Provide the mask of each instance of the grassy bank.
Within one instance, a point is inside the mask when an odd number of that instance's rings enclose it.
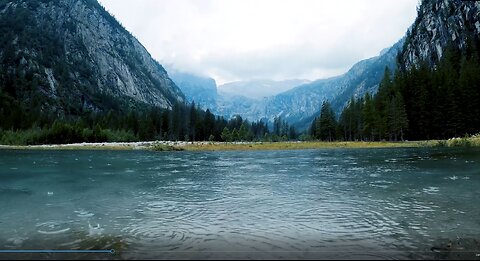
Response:
[[[82,143],[74,144],[52,145],[0,145],[0,149],[29,150],[141,150],[164,151],[221,151],[276,150],[291,150],[314,149],[343,148],[384,148],[407,147],[421,147],[425,146],[425,142],[327,142],[310,141],[306,142],[151,142],[109,143]]]
[[[239,142],[235,143],[215,142],[210,142],[188,143],[180,147],[184,150],[191,151],[218,151],[241,150],[291,150],[314,149],[343,148],[391,148],[414,147],[480,147],[480,134],[461,138],[454,138],[447,140],[410,141],[398,142],[388,142],[384,141],[380,142],[371,142],[355,141],[343,142],[339,141],[331,142],[314,141],[300,142],[257,142],[247,143]]]
[[[17,150],[151,150],[153,142],[106,142],[104,143],[77,143],[73,144],[43,145],[0,145],[0,150],[4,149]]]
[[[235,150],[239,151],[258,150],[291,150],[314,149],[345,148],[353,148],[357,149],[364,148],[391,148],[414,147],[480,147],[480,134],[461,138],[454,138],[447,140],[414,141],[396,142],[363,142],[359,141],[353,142],[342,142],[338,141],[334,142],[310,141],[300,142],[181,142],[161,141],[139,142],[121,142],[99,143],[84,143],[57,145],[34,145],[30,146],[4,145],[0,145],[0,149],[16,149],[61,150],[142,150],[165,151],[231,151]]]
[[[441,140],[435,142],[434,145],[440,147],[480,147],[480,133],[478,134],[461,138],[454,138],[446,140]]]
[[[422,147],[424,142],[331,142],[309,141],[307,142],[267,142],[245,143],[220,143],[216,142],[210,143],[190,143],[183,146],[184,150],[191,151],[220,151],[243,150],[291,150],[314,149],[339,148],[384,148],[407,147]]]

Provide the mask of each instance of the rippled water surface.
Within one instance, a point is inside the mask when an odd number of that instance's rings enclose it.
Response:
[[[441,247],[448,242],[466,242],[461,249],[472,250],[480,238],[480,150],[427,149],[333,149],[327,150],[231,152],[194,152],[96,151],[0,151],[0,249],[117,249],[116,255],[94,257],[101,258],[312,258],[443,258],[431,250],[435,246]]]

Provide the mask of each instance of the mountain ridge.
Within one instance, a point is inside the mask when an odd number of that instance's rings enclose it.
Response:
[[[289,90],[298,86],[309,83],[309,80],[299,79],[276,80],[264,79],[254,79],[256,80],[239,81],[231,82],[223,84],[217,87],[223,92],[231,94],[244,96],[248,98],[259,100],[276,95]]]
[[[219,94],[215,103],[211,103],[209,109],[216,114],[228,117],[239,115],[252,121],[263,119],[269,122],[273,122],[275,117],[281,117],[301,130],[305,130],[313,119],[319,113],[322,102],[329,99],[338,115],[343,108],[352,96],[359,97],[368,92],[372,94],[376,92],[386,67],[393,71],[395,67],[397,55],[404,43],[404,38],[403,38],[390,47],[383,49],[377,56],[362,60],[354,64],[348,71],[343,74],[324,79],[320,79],[294,87],[286,91],[273,96],[266,97],[262,99],[253,99],[241,95],[229,93],[225,93],[219,88]],[[201,97],[194,97],[195,101],[203,98]]]
[[[348,71],[343,74],[325,79],[321,79],[294,88],[288,91],[269,98],[265,106],[271,111],[265,117],[272,121],[274,117],[282,117],[299,129],[303,130],[307,128],[309,123],[319,112],[323,101],[328,100],[334,105],[333,107],[337,114],[341,111],[353,95],[362,96],[367,92],[376,93],[386,66],[393,70],[395,66],[396,55],[403,43],[403,38],[386,50],[385,49],[377,56],[362,60],[353,65]]]
[[[423,0],[418,10],[418,15],[407,34],[405,44],[400,55],[400,61],[406,70],[418,65],[420,61],[426,62],[428,65],[432,66],[439,61],[449,44],[456,48],[461,49],[466,48],[470,37],[477,37],[480,33],[480,1],[471,1],[453,0],[449,1],[437,0]]]
[[[3,51],[0,55],[2,70],[3,90],[28,107],[34,106],[45,113],[53,113],[57,115],[80,114],[86,111],[98,111],[119,110],[123,107],[148,106],[170,109],[177,102],[182,102],[186,99],[183,94],[170,78],[164,68],[154,60],[146,48],[95,0],[75,0],[41,1],[24,0],[12,1],[2,0],[0,4],[0,30],[5,33],[1,43]],[[33,96],[38,101],[32,105]]]

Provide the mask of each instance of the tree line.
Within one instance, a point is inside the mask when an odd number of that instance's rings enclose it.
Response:
[[[386,140],[395,141],[407,139],[412,140],[444,139],[475,134],[480,131],[480,45],[478,40],[469,39],[467,47],[461,50],[449,44],[442,57],[434,67],[423,61],[413,68],[404,68],[400,62],[393,76],[387,67],[377,93],[373,96],[368,93],[363,97],[357,99],[352,98],[337,119],[328,101],[324,102],[322,106],[320,116],[314,119],[309,131],[313,138],[330,141],[335,140],[353,141],[358,140],[371,141]]]
[[[51,25],[46,25],[39,31],[32,13],[38,4],[35,0],[25,6],[5,14],[5,19],[0,19],[0,31],[5,37],[0,39],[2,50],[0,57],[0,144],[32,144],[121,141],[171,140],[186,141],[273,141],[291,139],[296,137],[295,129],[285,132],[285,124],[271,132],[267,123],[263,121],[250,122],[239,116],[228,119],[216,116],[209,111],[198,108],[195,103],[189,104],[179,103],[173,105],[171,110],[156,108],[133,100],[127,97],[116,97],[98,90],[96,74],[83,56],[74,62],[68,61],[63,53],[57,51],[63,48],[62,40]],[[57,82],[55,97],[47,96],[49,85],[43,68],[50,68]],[[135,64],[134,58],[128,53],[122,53],[128,64]],[[74,24],[66,23],[66,29],[70,31],[75,30]],[[36,55],[17,49],[21,46],[26,50],[35,50]],[[92,7],[97,1],[91,0],[85,2]],[[77,79],[72,78],[72,71],[78,72]],[[0,1],[0,9],[6,5],[7,1]],[[149,80],[158,85],[153,78]],[[132,65],[133,70],[140,69]],[[149,75],[140,71],[139,74]]]
[[[294,128],[290,126],[280,118],[275,118],[273,132],[271,132],[267,123],[261,120],[252,122],[244,119],[239,115],[227,120],[223,117],[216,116],[208,110],[203,110],[196,106],[194,102],[190,104],[176,103],[171,110],[167,110],[154,107],[141,107],[123,112],[112,110],[105,112],[85,112],[80,115],[65,115],[61,117],[51,114],[34,113],[19,102],[6,94],[0,89],[0,144],[50,144],[117,141],[145,141],[160,140],[183,141],[224,141],[228,142],[241,141],[275,141],[295,139],[297,135]]]

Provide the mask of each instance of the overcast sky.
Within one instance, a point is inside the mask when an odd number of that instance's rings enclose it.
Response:
[[[414,22],[418,0],[215,0],[99,0],[101,4],[123,24],[147,49],[160,63],[180,70],[214,78],[220,84],[227,82],[260,78],[278,80],[297,78],[312,80],[342,74],[359,60],[375,56],[384,48],[391,46],[404,35],[408,27]]]

